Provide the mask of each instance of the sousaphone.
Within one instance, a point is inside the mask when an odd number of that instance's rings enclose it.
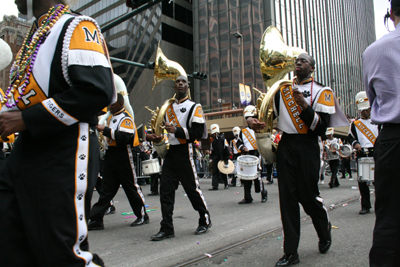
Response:
[[[260,65],[262,76],[268,92],[264,93],[254,88],[252,88],[260,94],[257,100],[257,113],[259,121],[266,123],[266,127],[258,133],[255,133],[256,137],[257,149],[266,161],[276,162],[276,152],[278,144],[274,143],[271,138],[273,127],[273,100],[276,93],[282,88],[292,86],[292,81],[283,78],[290,72],[294,71],[296,58],[303,53],[307,53],[306,51],[300,48],[290,47],[285,44],[282,36],[278,29],[273,26],[269,26],[265,31],[263,35],[260,47]]]
[[[151,91],[153,91],[156,86],[167,80],[176,80],[180,75],[187,76],[186,72],[180,64],[167,58],[162,51],[159,43],[156,56],[155,63],[153,83]],[[150,111],[153,115],[150,122],[151,128],[153,133],[157,135],[162,137],[161,141],[157,143],[153,142],[154,147],[161,158],[165,158],[169,148],[169,145],[166,134],[164,134],[164,128],[163,126],[165,114],[169,106],[175,101],[175,96],[165,101],[161,108],[157,107],[155,111],[146,106],[145,108]],[[188,90],[188,96],[190,99],[190,93]]]

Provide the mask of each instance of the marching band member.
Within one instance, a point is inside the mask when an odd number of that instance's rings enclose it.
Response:
[[[327,139],[325,140],[325,144],[328,146],[330,151],[328,151],[329,157],[328,159],[331,172],[331,180],[329,184],[330,189],[331,188],[340,186],[337,175],[338,174],[339,162],[339,155],[338,151],[340,147],[340,139],[333,137],[334,132],[334,128],[328,128],[326,132]]]
[[[122,95],[118,93],[118,97],[116,102],[108,107],[112,115],[108,119],[108,126],[100,125],[96,126],[97,130],[107,137],[107,141],[108,147],[105,156],[103,174],[103,186],[99,201],[93,205],[90,214],[90,221],[88,225],[88,230],[104,230],[103,220],[104,214],[110,205],[110,201],[114,198],[121,185],[127,197],[131,207],[137,218],[130,226],[134,227],[143,225],[149,223],[149,217],[145,210],[144,197],[140,187],[138,184],[135,171],[135,166],[133,161],[132,146],[139,142],[135,124],[131,116],[124,107],[124,99]]]
[[[176,78],[174,87],[176,94],[176,101],[169,106],[165,116],[165,128],[168,133],[168,138],[170,145],[169,149],[164,161],[160,182],[160,197],[162,218],[160,231],[151,237],[151,241],[160,241],[165,239],[174,237],[174,229],[172,216],[174,207],[175,196],[175,192],[178,187],[180,182],[184,189],[195,210],[199,211],[199,223],[198,228],[194,231],[196,235],[205,234],[211,226],[211,222],[205,199],[201,191],[193,157],[194,150],[193,143],[195,139],[203,139],[207,138],[207,128],[201,105],[189,100],[187,91],[189,90],[188,77],[181,75]],[[147,133],[146,139],[158,143],[161,141],[161,136]]]
[[[299,55],[295,61],[295,72],[296,76],[293,81],[293,87],[282,87],[275,96],[275,110],[279,118],[277,128],[283,131],[277,152],[277,165],[279,177],[279,190],[280,206],[284,237],[284,255],[274,266],[290,266],[300,262],[297,250],[300,236],[300,218],[299,203],[301,203],[306,213],[310,215],[319,238],[318,246],[320,253],[325,254],[331,246],[331,224],[318,187],[322,147],[321,136],[325,134],[326,130],[329,125],[333,127],[337,126],[348,125],[348,121],[342,111],[331,89],[315,82],[311,75],[315,68],[315,61],[309,54],[304,53]],[[255,118],[250,118],[246,120],[254,130],[262,130],[266,125]]]
[[[352,122],[351,127],[351,131],[349,136],[349,140],[354,149],[356,149],[357,153],[357,160],[364,157],[373,157],[373,152],[376,139],[378,136],[378,126],[373,124],[370,119],[370,114],[371,108],[365,91],[360,91],[356,96],[356,102],[358,110],[361,112],[361,118]],[[369,183],[358,180],[358,184],[361,197],[361,209],[359,214],[363,215],[369,213],[371,207],[370,196]]]
[[[69,9],[70,0],[15,0],[20,13],[27,14],[29,20],[33,14],[37,18],[27,35],[11,69],[11,84],[6,93],[7,99],[2,108],[0,118],[0,134],[3,139],[11,133],[19,132],[19,136],[11,153],[0,175],[0,248],[0,266],[104,266],[103,261],[96,255],[88,252],[87,223],[92,194],[99,170],[99,142],[94,130],[98,120],[97,114],[106,106],[114,102],[116,97],[111,67],[105,41],[95,20],[89,17],[75,14]]]
[[[224,160],[224,166],[228,166],[228,162],[230,154],[229,146],[225,137],[223,133],[221,134],[219,130],[219,124],[213,124],[210,126],[211,136],[213,137],[213,141],[210,147],[210,158],[213,162],[212,183],[212,188],[209,189],[209,191],[213,191],[218,190],[219,179],[222,179],[224,183],[224,189],[228,189],[228,178],[227,174],[221,173],[218,168],[218,164],[220,160]]]
[[[239,150],[241,150],[243,154],[251,155],[259,157],[259,153],[257,149],[256,139],[255,137],[254,130],[248,126],[242,130],[239,135],[238,139],[239,139],[237,144]],[[250,180],[242,180],[244,188],[244,199],[237,204],[249,204],[253,202],[253,197],[252,199],[251,192],[252,182],[254,181],[255,192],[257,193],[261,192],[261,202],[264,203],[267,201],[267,191],[264,186],[264,184],[260,176],[252,181]],[[256,117],[256,109],[253,105],[248,105],[244,110],[244,118]]]
[[[237,146],[239,139],[239,135],[241,131],[241,130],[238,126],[234,126],[232,130],[234,137],[233,141],[232,139],[231,142],[231,147],[233,154],[233,161],[235,165],[236,167],[237,165],[237,159],[241,154],[241,150],[239,150]],[[237,173],[233,174],[231,184],[230,182],[229,186],[234,187],[236,187],[237,179],[237,175],[235,174]]]

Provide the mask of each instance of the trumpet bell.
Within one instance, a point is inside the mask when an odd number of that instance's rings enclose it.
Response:
[[[263,35],[260,47],[260,66],[263,79],[266,86],[268,89],[270,87],[278,81],[284,78],[289,72],[294,71],[295,65],[295,61],[298,56],[303,53],[307,53],[306,51],[300,48],[294,47],[290,47],[285,44],[283,38],[281,34],[277,28],[273,26],[269,26],[265,31]]]
[[[156,86],[160,84],[166,80],[174,80],[179,76],[184,75],[182,76],[187,76],[186,72],[180,64],[167,58],[162,51],[159,44],[157,49],[157,53],[156,55],[154,72],[153,83],[151,91],[153,91]]]

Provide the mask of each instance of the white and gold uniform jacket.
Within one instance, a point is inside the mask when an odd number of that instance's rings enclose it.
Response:
[[[295,78],[292,87],[296,88],[305,95],[305,99],[309,106],[306,110],[301,110],[300,108],[294,100],[291,87],[283,87],[275,96],[274,106],[275,112],[279,117],[277,127],[284,132],[290,134],[307,134],[310,130],[320,136],[324,134],[329,123],[330,114],[334,114],[336,112],[335,99],[332,89],[323,86],[316,82],[315,83],[311,77],[310,79],[303,81],[299,84]]]
[[[169,143],[172,145],[178,145],[182,144],[193,143],[197,139],[207,139],[207,128],[206,123],[201,105],[194,102],[185,97],[186,98],[176,101],[169,106],[166,113],[165,118],[166,122],[170,123],[176,127],[175,133],[169,133],[168,136]]]
[[[125,108],[114,114],[108,118],[108,124],[107,122],[108,127],[105,127],[103,135],[107,137],[107,141],[108,149],[118,146],[121,147],[126,147],[131,148],[134,146],[139,145],[138,136],[136,133],[137,132],[135,124],[132,118]]]
[[[16,104],[12,108],[2,107],[1,112],[21,110],[23,119],[32,136],[44,136],[63,131],[67,127],[80,122],[86,122],[93,125],[97,125],[97,112],[115,101],[116,97],[111,67],[105,41],[95,20],[89,17],[72,14],[64,14],[49,31],[37,54],[33,69],[24,92],[20,91],[28,73],[22,73],[23,78],[19,87],[11,96],[8,101],[9,105]],[[45,14],[35,22],[34,28],[41,24]]]
[[[351,128],[350,134],[353,140],[352,140],[351,144],[353,147],[358,143],[360,144],[362,148],[373,148],[375,144],[376,139],[378,136],[378,126],[372,123],[370,119],[362,119],[360,118],[352,123]]]

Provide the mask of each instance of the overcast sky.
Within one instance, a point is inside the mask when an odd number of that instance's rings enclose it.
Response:
[[[383,16],[385,15],[386,11],[390,6],[388,0],[374,0],[375,18],[376,35],[378,39],[384,35],[388,32],[385,27],[383,21]],[[0,9],[0,22],[2,19],[4,14],[10,15],[11,14],[17,15],[18,12],[15,3],[14,5],[14,0],[1,0],[3,3],[1,8]],[[389,20],[390,29],[393,29],[393,23]],[[347,1],[351,1],[353,0],[349,0]]]

